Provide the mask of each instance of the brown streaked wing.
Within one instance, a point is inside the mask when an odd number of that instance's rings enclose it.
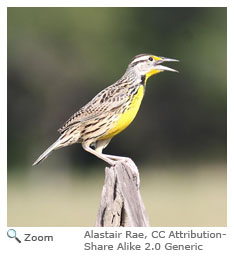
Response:
[[[69,118],[65,123],[58,131],[62,133],[68,129],[69,127],[73,126],[77,123],[83,123],[90,120],[95,119],[99,116],[109,112],[118,108],[127,101],[128,97],[127,95],[127,91],[126,87],[116,87],[110,86],[102,91],[97,95],[87,104]]]

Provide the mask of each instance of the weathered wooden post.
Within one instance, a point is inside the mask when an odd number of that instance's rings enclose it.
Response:
[[[145,208],[140,194],[139,187],[139,175],[138,170],[135,164],[130,159],[130,166],[129,162],[125,162],[119,161],[114,167],[106,168],[105,171],[105,181],[102,192],[100,204],[96,220],[95,226],[100,227],[140,227],[149,226],[148,219],[145,212]]]

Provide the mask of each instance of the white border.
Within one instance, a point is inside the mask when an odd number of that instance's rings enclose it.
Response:
[[[144,1],[140,0],[136,0],[132,1],[131,0],[121,1],[114,0],[110,1],[106,0],[97,1],[91,0],[82,1],[72,0],[55,0],[57,1],[51,0],[10,0],[6,2],[5,6],[12,7],[70,7],[76,7],[74,6],[81,7],[153,7],[151,6],[160,7],[217,7],[226,7],[229,1],[223,0],[178,0],[177,1],[173,0],[166,0],[162,1],[148,0]]]
[[[223,256],[227,257],[234,256],[234,251],[232,247],[234,240],[234,226],[233,219],[234,215],[233,206],[233,184],[234,178],[233,173],[234,169],[233,160],[233,140],[234,123],[233,102],[233,88],[232,63],[234,59],[233,46],[233,31],[234,17],[232,1],[209,0],[183,1],[177,1],[173,0],[167,1],[141,1],[137,0],[133,1],[98,1],[98,6],[96,1],[89,1],[79,2],[75,0],[69,0],[65,1],[61,0],[17,0],[7,1],[2,0],[0,4],[0,23],[1,27],[0,54],[0,102],[1,106],[0,111],[1,122],[0,131],[0,144],[1,148],[0,161],[0,201],[1,205],[0,210],[0,256],[65,256],[71,254],[77,256],[114,256],[118,255],[125,256],[131,256],[135,255],[140,256],[174,256],[175,254],[181,256]],[[130,6],[145,7],[151,6],[164,7],[228,7],[228,82],[228,179],[228,228],[181,228],[181,230],[186,231],[190,229],[199,230],[206,230],[225,233],[227,232],[228,236],[226,240],[214,241],[206,241],[208,251],[198,252],[153,252],[130,251],[123,252],[111,251],[113,252],[103,251],[95,252],[82,250],[84,241],[83,236],[85,231],[90,228],[17,228],[18,235],[22,240],[23,233],[41,234],[48,235],[53,234],[56,240],[52,243],[32,243],[18,244],[6,237],[7,225],[7,157],[6,151],[7,147],[7,67],[7,15],[6,8],[13,7],[73,7],[109,6],[124,7]],[[153,230],[170,230],[176,228],[132,228],[137,232],[142,231],[149,233]],[[107,227],[106,230],[111,230]]]

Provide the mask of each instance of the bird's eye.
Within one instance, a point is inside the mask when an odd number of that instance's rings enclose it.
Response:
[[[153,61],[153,58],[151,57],[149,57],[149,61]]]

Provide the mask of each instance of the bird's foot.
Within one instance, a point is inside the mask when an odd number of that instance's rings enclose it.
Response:
[[[105,157],[108,158],[108,163],[112,166],[116,165],[117,162],[122,162],[131,172],[133,179],[133,180],[136,184],[136,185],[139,190],[140,184],[140,178],[138,169],[134,162],[133,162],[131,158],[127,157],[118,156],[110,155],[106,155],[105,153]]]

